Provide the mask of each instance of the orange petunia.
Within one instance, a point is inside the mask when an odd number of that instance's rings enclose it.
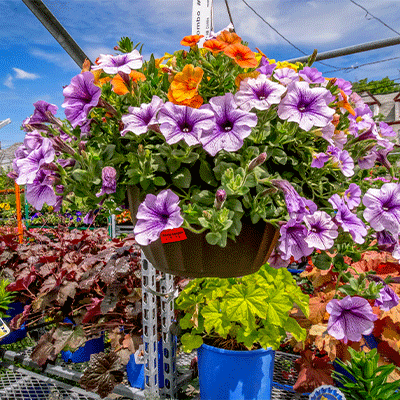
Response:
[[[210,51],[214,54],[216,54],[224,50],[224,48],[228,45],[224,42],[220,41],[216,39],[211,39],[204,42],[203,47],[204,48]]]
[[[339,89],[343,99],[344,100],[338,101],[337,106],[340,106],[338,107],[343,108],[348,111],[351,115],[355,116],[356,114],[354,110],[348,101],[347,96],[343,91]]]
[[[236,33],[227,31],[223,31],[220,35],[217,36],[217,40],[218,40],[225,43],[229,46],[229,45],[240,44],[242,39],[241,39]]]
[[[182,44],[180,45],[192,47],[196,45],[199,41],[200,39],[204,37],[204,35],[188,35],[183,38],[180,43]]]
[[[238,74],[238,75],[235,80],[235,84],[238,89],[240,88],[240,84],[244,79],[251,78],[257,78],[260,74],[261,73],[257,71],[253,71],[248,73]]]
[[[229,57],[233,59],[237,64],[243,68],[255,68],[258,64],[254,52],[252,52],[250,48],[239,43],[237,43],[228,46],[224,49],[224,53]]]
[[[82,66],[82,68],[81,73],[90,71],[91,64],[89,60],[86,58]]]
[[[113,91],[117,94],[122,95],[128,93],[128,84],[120,74],[116,74],[114,78],[110,81],[113,87]],[[146,79],[145,75],[137,71],[132,70],[130,74],[129,75],[129,81],[136,82],[140,80],[142,82],[146,80]]]
[[[182,72],[177,73],[171,83],[170,88],[176,101],[181,102],[192,98],[199,93],[197,93],[198,88],[203,76],[204,72],[200,67],[195,67],[190,63],[183,68]]]
[[[94,75],[94,83],[95,85],[100,87],[104,85],[106,83],[110,81],[111,81],[111,77],[108,77],[100,78],[100,76],[103,72],[104,71],[100,69],[98,70],[93,70],[89,71]]]
[[[202,105],[204,101],[202,97],[198,94],[197,94],[193,97],[191,99],[187,99],[179,102],[174,97],[173,93],[170,89],[168,92],[168,97],[169,101],[175,104],[179,105],[183,105],[194,108],[198,108]]]

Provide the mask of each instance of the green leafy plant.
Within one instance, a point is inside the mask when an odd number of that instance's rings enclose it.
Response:
[[[334,370],[333,376],[337,381],[343,385],[342,391],[348,400],[385,400],[387,399],[396,400],[400,399],[400,392],[398,391],[400,386],[400,379],[391,383],[387,382],[389,376],[396,368],[393,364],[378,366],[379,355],[376,349],[372,349],[368,354],[363,351],[359,351],[349,348],[351,356],[351,360],[344,363],[337,359],[337,363],[354,378],[354,379]]]
[[[10,281],[6,279],[1,279],[0,282],[0,318],[2,318],[6,317],[6,312],[8,309],[9,304],[13,302],[15,297],[15,293],[14,292],[10,292],[6,290],[7,287],[10,283]]]
[[[306,332],[289,314],[295,304],[301,309],[304,314],[308,316],[308,296],[304,295],[287,269],[274,269],[265,263],[257,273],[243,277],[222,279],[214,278],[201,278],[191,281],[181,293],[176,301],[177,308],[182,311],[183,315],[179,322],[183,332],[181,340],[184,351],[189,352],[199,347],[205,342],[214,346],[235,349],[249,350],[260,347],[277,349],[288,331],[299,341],[305,338]]]

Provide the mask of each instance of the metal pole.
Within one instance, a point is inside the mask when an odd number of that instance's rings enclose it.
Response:
[[[400,45],[400,37],[395,37],[393,38],[385,39],[373,42],[368,42],[363,44],[352,46],[330,51],[319,53],[316,57],[316,61],[330,59],[343,56],[367,51],[396,45]],[[307,61],[310,56],[303,56],[296,58],[285,60],[291,63],[300,62],[302,63]]]
[[[0,121],[0,129],[11,123],[11,120],[12,119],[8,118],[2,121]]]
[[[61,24],[44,4],[41,0],[22,0],[24,3],[33,13],[50,33],[71,57],[81,69],[84,62],[88,57]]]

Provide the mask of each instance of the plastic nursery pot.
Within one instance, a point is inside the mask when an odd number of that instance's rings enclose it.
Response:
[[[142,250],[150,263],[158,270],[179,276],[188,277],[217,277],[224,278],[242,276],[257,272],[263,264],[267,262],[272,251],[276,244],[279,237],[279,230],[271,224],[262,221],[253,225],[250,220],[242,219],[242,231],[235,241],[228,239],[226,247],[222,248],[217,245],[211,245],[205,240],[206,232],[199,235],[185,229],[187,240],[163,244],[160,239],[146,246],[142,246]],[[136,214],[140,203],[140,190],[136,187],[129,187],[127,192],[133,223],[136,224]]]
[[[271,395],[273,375],[275,352],[271,349],[263,349],[248,351],[235,351],[216,348],[208,345],[203,344],[198,350],[198,367],[199,373],[200,395],[201,400],[213,400],[217,399],[232,400],[267,400],[271,399]]]
[[[140,389],[144,389],[145,386],[144,381],[145,377],[144,372],[144,364],[136,364],[134,354],[132,354],[128,363],[126,367],[128,380],[131,387]],[[163,349],[162,342],[161,339],[158,343],[158,376],[159,388],[164,388],[163,358]]]
[[[12,332],[7,336],[0,340],[0,346],[9,344],[14,343],[21,340],[25,338],[27,333],[25,323],[20,328]],[[24,308],[24,304],[18,302],[10,303],[9,308],[6,313],[9,316],[2,319],[8,324],[9,324],[14,317],[19,314],[23,312]]]
[[[98,338],[92,339],[87,341],[84,346],[80,347],[75,352],[67,351],[62,351],[61,354],[63,361],[66,362],[79,363],[89,361],[91,355],[104,351],[104,337],[103,335]]]

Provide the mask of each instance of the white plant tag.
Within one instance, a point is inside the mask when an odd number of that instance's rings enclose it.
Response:
[[[9,335],[10,331],[9,327],[8,327],[4,321],[0,318],[0,340],[4,338],[5,336]]]
[[[142,343],[140,346],[139,344],[139,349],[134,353],[135,363],[138,364],[144,364],[144,346]]]

